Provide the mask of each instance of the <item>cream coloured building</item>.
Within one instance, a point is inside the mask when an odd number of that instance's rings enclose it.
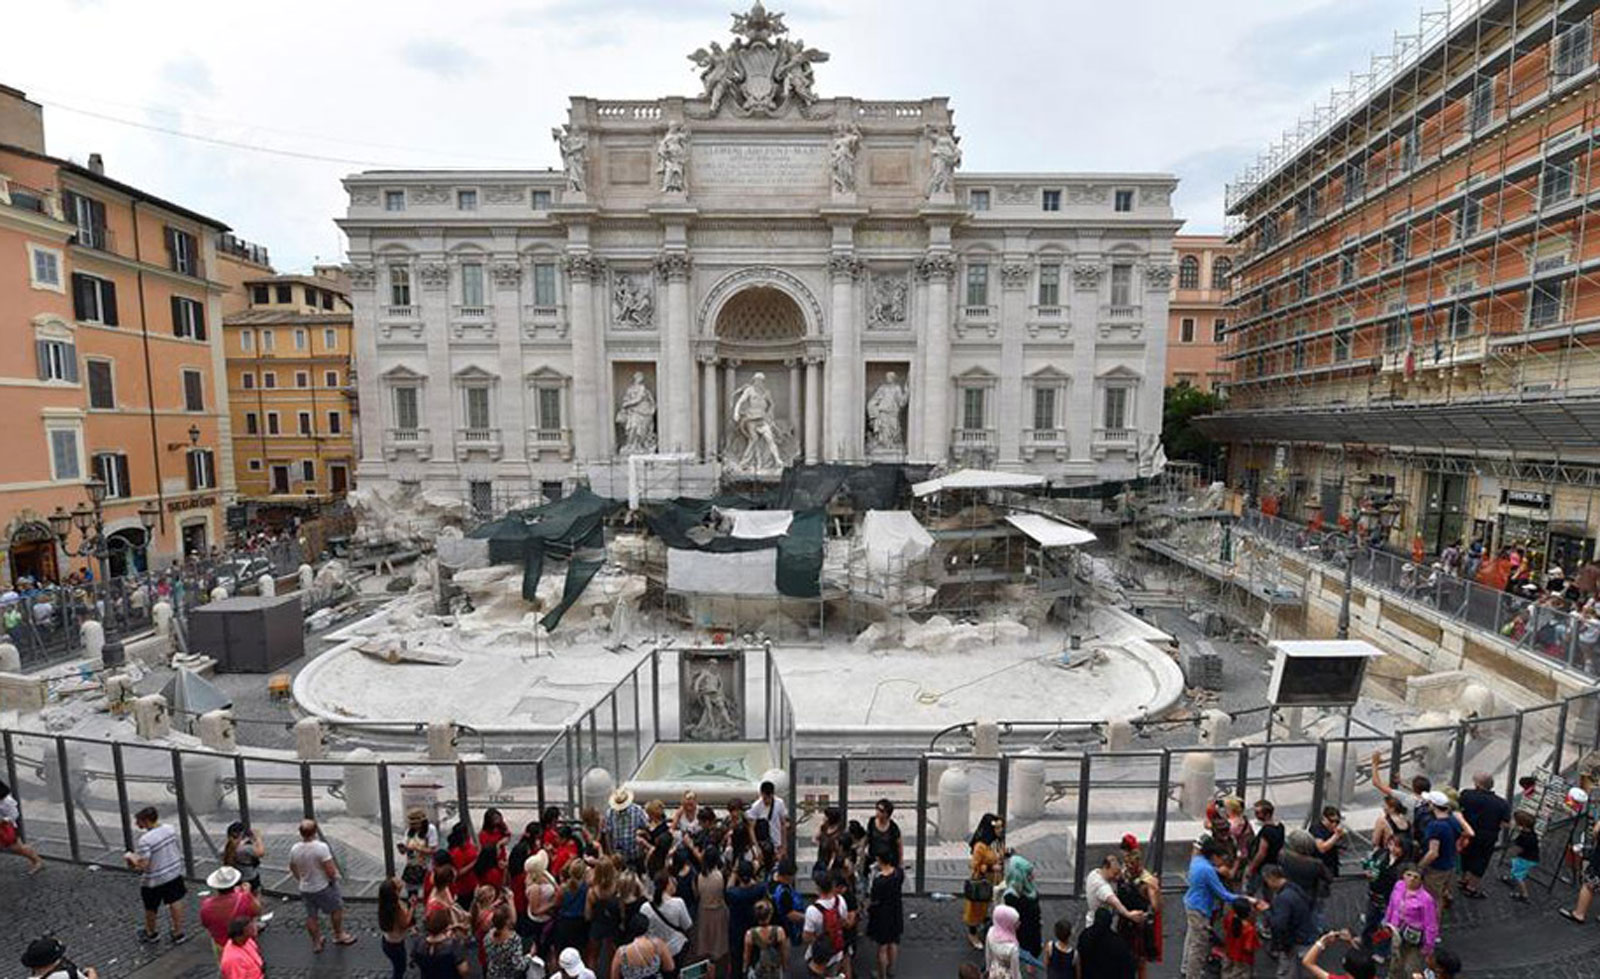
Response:
[[[1173,176],[1147,173],[974,173],[958,169],[962,150],[946,98],[885,102],[813,94],[826,54],[793,41],[781,17],[758,6],[735,18],[734,36],[697,52],[700,95],[620,102],[574,97],[566,125],[555,131],[562,170],[368,171],[347,177],[347,213],[362,428],[359,480],[381,489],[403,483],[486,499],[602,478],[630,454],[672,455],[701,479],[774,475],[785,462],[890,461],[969,464],[1037,472],[1066,485],[1132,477],[1152,470],[1160,427],[1169,290],[1174,272]]]

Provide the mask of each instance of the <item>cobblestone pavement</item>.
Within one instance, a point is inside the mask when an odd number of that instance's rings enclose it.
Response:
[[[199,887],[192,884],[188,910],[192,939],[183,946],[139,946],[135,934],[139,921],[137,882],[131,874],[54,863],[40,876],[25,878],[21,860],[0,860],[0,974],[11,974],[28,940],[52,932],[68,944],[71,957],[82,965],[95,965],[105,979],[208,979],[216,974],[210,946],[195,917]],[[1490,883],[1490,900],[1457,900],[1446,921],[1443,943],[1459,952],[1472,979],[1510,979],[1536,975],[1541,979],[1589,979],[1600,974],[1600,924],[1574,925],[1556,913],[1573,899],[1573,884],[1564,881],[1550,893],[1535,886],[1533,903],[1525,906],[1507,900],[1499,883]],[[361,938],[355,946],[312,955],[303,928],[304,917],[299,902],[270,898],[267,905],[276,915],[262,942],[272,979],[387,979],[390,971],[380,951],[371,903],[351,903],[349,926]],[[966,945],[957,902],[910,897],[899,974],[907,979],[954,976],[958,963],[981,958]],[[1167,959],[1149,969],[1153,979],[1175,977],[1183,920],[1180,895],[1168,895],[1164,920]],[[1366,892],[1361,881],[1341,881],[1326,912],[1330,926],[1354,926]],[[1078,927],[1084,909],[1078,900],[1045,901],[1045,931],[1057,917],[1068,916]],[[858,976],[867,977],[871,946],[863,941]],[[1256,974],[1269,976],[1272,965],[1263,958]]]

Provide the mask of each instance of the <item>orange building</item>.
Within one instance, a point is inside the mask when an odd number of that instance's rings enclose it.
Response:
[[[1235,248],[1221,235],[1176,235],[1173,240],[1177,266],[1169,307],[1166,385],[1195,387],[1207,391],[1217,391],[1227,379],[1227,368],[1222,359],[1226,348],[1226,328],[1229,320],[1228,287]]]
[[[226,225],[107,176],[97,154],[84,166],[46,154],[41,110],[20,92],[0,86],[0,317],[11,340],[0,346],[0,410],[8,420],[0,471],[0,581],[10,584],[25,576],[53,579],[67,571],[68,558],[49,533],[48,515],[59,506],[69,510],[87,500],[86,483],[96,478],[105,484],[105,530],[112,543],[112,570],[166,563],[222,542],[224,509],[233,494],[231,439],[221,340],[221,283],[213,280],[216,236]],[[152,504],[159,510],[148,541],[137,511]]]

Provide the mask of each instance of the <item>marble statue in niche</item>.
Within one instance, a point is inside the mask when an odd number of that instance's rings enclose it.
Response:
[[[887,373],[869,399],[866,406],[869,425],[869,448],[900,449],[904,447],[904,434],[902,414],[908,403],[907,391],[899,382],[896,374],[892,371]]]
[[[657,446],[655,420],[657,408],[655,397],[646,384],[643,373],[635,372],[629,385],[624,392],[616,416],[616,422],[622,431],[621,450],[622,456],[653,453]]]

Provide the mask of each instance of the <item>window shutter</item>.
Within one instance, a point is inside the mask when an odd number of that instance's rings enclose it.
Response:
[[[197,452],[192,451],[186,454],[188,485],[189,490],[193,490],[198,488],[197,472],[198,456]]]
[[[64,213],[67,221],[72,223],[76,223],[77,215],[77,202],[79,195],[69,190],[61,190],[61,200]]]
[[[205,319],[205,308],[203,303],[196,303],[194,308],[195,316],[195,338],[203,341],[207,339]]]
[[[72,288],[74,307],[74,318],[81,322],[87,318],[89,304],[88,295],[91,284],[87,278],[80,274],[73,273],[72,278]]]
[[[115,283],[108,279],[101,282],[101,301],[103,307],[101,311],[101,323],[114,326],[119,324],[117,309]]]
[[[121,497],[127,497],[132,496],[128,456],[119,454],[113,457],[117,476],[118,485]]]
[[[64,345],[64,364],[65,380],[76,384],[79,380],[76,345],[69,343]]]
[[[91,218],[92,224],[94,228],[103,230],[106,226],[106,212],[104,203],[93,199],[89,199]]]
[[[171,226],[164,228],[164,238],[166,249],[169,255],[175,259],[176,253],[176,247],[175,240],[177,232]]]
[[[173,334],[176,336],[184,336],[183,326],[182,301],[179,297],[174,296],[169,299],[171,311]]]
[[[36,351],[38,374],[38,380],[49,380],[49,354],[47,342],[43,340],[36,340]]]

